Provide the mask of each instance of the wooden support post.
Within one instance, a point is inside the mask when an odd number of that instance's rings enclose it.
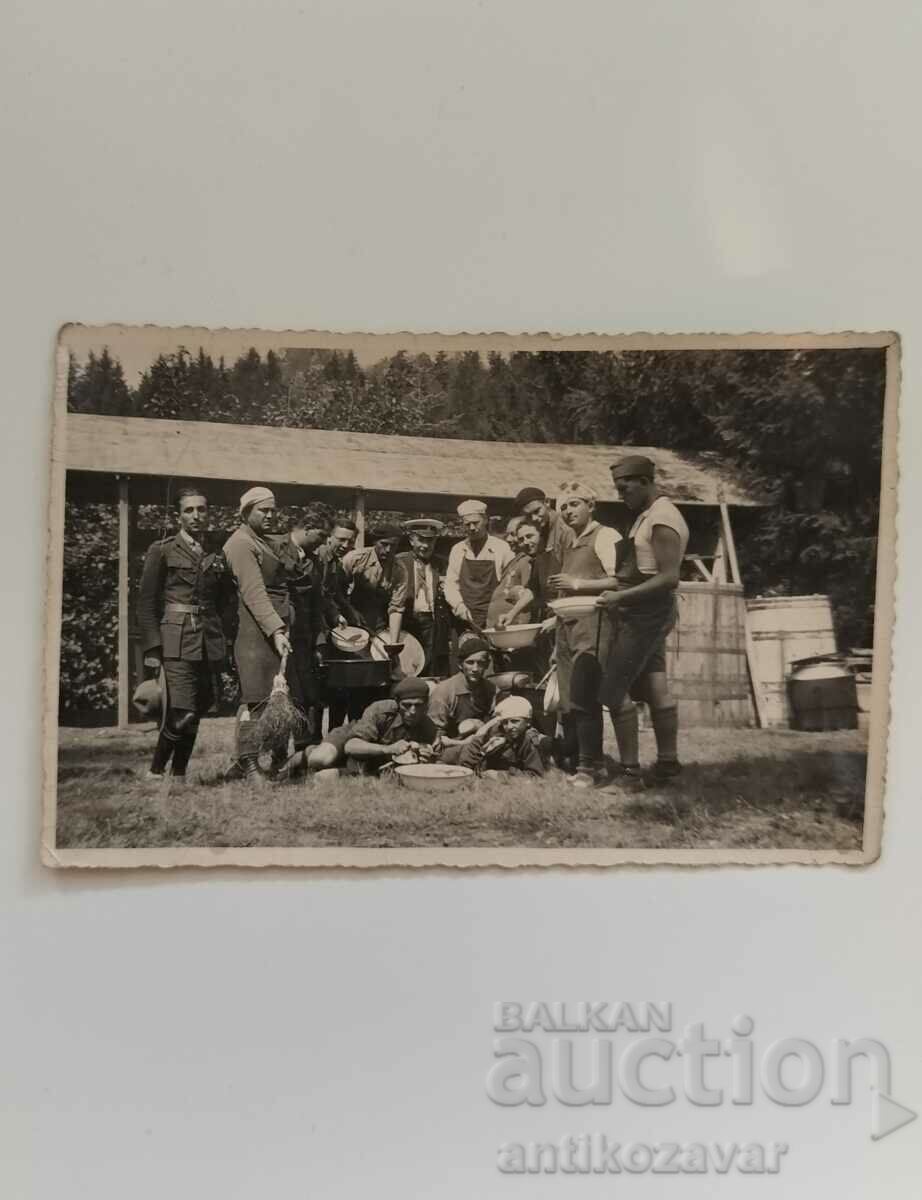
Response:
[[[130,661],[129,563],[130,529],[130,506],[129,483],[127,477],[118,477],[118,642],[117,657],[118,679],[117,715],[119,729],[128,728],[131,678]]]
[[[365,544],[365,494],[363,489],[357,489],[355,494],[354,513],[354,520],[358,528],[356,543],[356,548],[363,548]]]
[[[742,583],[728,507],[725,503],[720,503],[720,509],[721,523],[723,538],[729,558],[731,573],[731,582],[738,584]]]
[[[749,625],[748,615],[744,614],[745,625],[744,632],[747,663],[749,671],[751,690],[757,726],[765,729],[767,722],[766,706],[757,671],[755,643]],[[742,582],[728,507],[724,502],[719,504],[721,525],[721,539],[726,548],[730,569],[730,581],[741,586]]]
[[[712,566],[712,581],[718,584],[727,582],[726,563],[726,555],[724,539],[722,533],[719,533]]]

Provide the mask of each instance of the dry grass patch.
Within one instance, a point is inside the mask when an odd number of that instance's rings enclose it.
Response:
[[[865,741],[860,733],[809,734],[751,730],[688,730],[681,741],[686,768],[677,783],[638,793],[614,787],[575,793],[556,772],[541,782],[515,778],[506,783],[477,780],[452,793],[425,794],[373,779],[342,778],[323,785],[297,783],[253,792],[243,783],[223,783],[233,734],[232,720],[205,721],[186,788],[150,787],[141,781],[154,741],[150,726],[127,730],[62,730],[59,757],[57,846],[71,848],[349,846],[353,847],[464,846],[829,849],[860,849],[866,764]],[[642,757],[649,762],[654,754],[652,736],[643,734]]]

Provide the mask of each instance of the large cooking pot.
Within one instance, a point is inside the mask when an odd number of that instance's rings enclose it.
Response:
[[[391,666],[389,661],[381,661],[370,658],[359,658],[349,657],[337,658],[327,657],[324,662],[323,674],[326,686],[330,688],[370,688],[387,685],[391,682]]]

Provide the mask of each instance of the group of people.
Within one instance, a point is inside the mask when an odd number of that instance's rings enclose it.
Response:
[[[208,501],[198,488],[185,488],[176,499],[178,531],[149,547],[140,583],[138,612],[146,666],[159,674],[163,695],[161,728],[147,777],[183,781],[201,718],[214,701],[214,677],[226,657],[222,607],[236,594],[237,628],[233,651],[240,688],[234,772],[262,787],[260,719],[283,661],[290,697],[306,717],[291,746],[276,748],[268,774],[290,779],[305,772],[320,780],[332,771],[377,772],[410,758],[467,765],[479,772],[516,770],[539,776],[553,762],[576,789],[608,783],[617,769],[625,780],[647,778],[640,769],[637,700],[648,704],[658,750],[652,777],[661,783],[679,773],[677,707],[669,692],[665,670],[665,640],[676,619],[675,593],[689,528],[676,506],[657,492],[653,462],[635,454],[612,465],[613,483],[633,522],[625,536],[596,520],[594,488],[574,479],[557,488],[556,508],[541,487],[522,489],[503,538],[490,533],[487,505],[471,498],[457,508],[464,535],[441,560],[436,547],[447,528],[433,517],[373,529],[367,546],[356,548],[358,529],[352,520],[295,519],[286,534],[276,533],[277,499],[267,487],[252,487],[240,498],[239,525],[218,552],[207,551]],[[396,651],[407,632],[416,636],[426,656],[420,677],[401,678],[395,655],[392,687],[328,688],[324,669],[338,628],[358,626]],[[530,701],[519,695],[502,695],[493,679],[498,661],[489,632],[523,624],[541,625],[539,638],[518,665],[534,675],[554,669],[560,694],[557,736],[538,733]],[[608,709],[621,761],[616,765],[603,755],[604,709]],[[589,603],[555,611],[553,601],[584,596]]]

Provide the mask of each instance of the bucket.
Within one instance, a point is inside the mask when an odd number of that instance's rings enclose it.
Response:
[[[848,668],[833,662],[824,662],[796,668],[789,682],[790,699],[793,712],[793,728],[805,731],[822,731],[858,728],[858,703],[855,677]]]
[[[765,725],[770,727],[789,726],[792,722],[793,714],[787,688],[787,682],[792,664],[799,660],[835,653],[836,645],[830,597],[823,595],[758,597],[746,602],[746,621],[752,643],[754,684],[760,691],[764,704]]]

